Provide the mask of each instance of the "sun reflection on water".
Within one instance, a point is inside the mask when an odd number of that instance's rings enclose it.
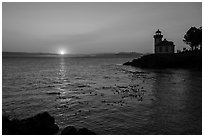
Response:
[[[60,90],[60,91],[64,92],[63,86],[64,88],[66,85],[66,73],[67,73],[66,69],[66,65],[65,58],[63,57],[61,58],[60,59],[59,67],[58,80],[59,80],[61,84],[59,88]]]
[[[64,58],[60,58],[60,72],[59,73],[60,79],[64,79],[66,76],[66,72],[65,65],[66,67],[65,60]]]

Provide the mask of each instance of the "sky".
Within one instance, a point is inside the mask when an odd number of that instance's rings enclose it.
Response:
[[[202,26],[202,3],[200,2],[188,3],[190,2],[180,3],[176,2],[168,3],[150,2],[152,3],[124,2],[103,3],[99,2],[95,3],[88,2],[80,3],[82,2],[75,3],[71,2],[61,3],[40,2],[36,3],[10,2],[3,2],[2,11],[2,51],[19,52],[36,52],[55,53],[64,52],[70,54],[114,53],[121,52],[128,52],[153,53],[153,36],[158,29],[160,29],[165,38],[170,41],[173,41],[177,49],[187,48],[190,47],[183,42],[183,37],[188,30],[193,26],[198,27]]]

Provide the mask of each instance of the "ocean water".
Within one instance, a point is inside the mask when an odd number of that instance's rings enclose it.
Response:
[[[61,129],[69,125],[73,125],[78,128],[85,127],[99,134],[113,135],[128,134],[201,134],[202,128],[202,71],[178,69],[165,69],[161,70],[151,69],[143,69],[120,65],[123,63],[132,59],[130,58],[84,58],[46,57],[25,58],[2,58],[2,105],[3,113],[9,114],[12,117],[23,119],[44,111],[48,111],[55,119]]]

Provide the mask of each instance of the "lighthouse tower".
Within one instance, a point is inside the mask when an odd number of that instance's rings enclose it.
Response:
[[[154,34],[155,44],[156,45],[162,41],[163,35],[162,35],[160,30],[158,29],[156,32],[155,36]]]
[[[162,42],[163,35],[162,35],[160,30],[158,29],[156,32],[155,36],[154,34],[154,51],[156,54],[156,45],[160,43],[161,42]]]
[[[174,53],[174,50],[175,46],[173,42],[171,41],[167,41],[166,39],[162,40],[163,36],[164,35],[162,35],[160,30],[157,30],[155,35],[154,36],[154,53],[158,54],[159,53],[165,54],[170,53]]]

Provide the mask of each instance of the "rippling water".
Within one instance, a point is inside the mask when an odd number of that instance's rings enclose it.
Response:
[[[62,128],[68,125],[73,125],[77,127],[85,127],[99,134],[190,134],[201,134],[202,126],[202,71],[184,70],[180,69],[175,70],[171,69],[159,70],[141,69],[120,65],[123,63],[132,59],[128,58],[65,58],[37,57],[35,58],[3,58],[2,89],[2,103],[3,112],[7,113],[12,116],[20,119],[32,116],[43,111],[47,111],[56,118],[56,123]]]

